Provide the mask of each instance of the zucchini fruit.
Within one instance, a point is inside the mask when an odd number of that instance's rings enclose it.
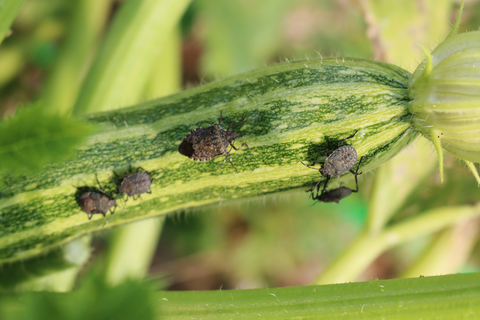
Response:
[[[77,152],[75,157],[60,164],[48,164],[42,172],[33,175],[17,177],[9,175],[3,176],[4,186],[0,194],[0,262],[24,259],[90,231],[101,229],[106,218],[96,214],[90,222],[77,203],[78,192],[75,187],[96,186],[95,173],[107,193],[116,187],[109,181],[114,171],[121,176],[133,164],[158,173],[151,187],[152,194],[142,194],[142,200],[117,201],[119,205],[106,227],[167,213],[229,201],[269,195],[295,190],[308,191],[321,177],[320,173],[305,167],[300,162],[321,161],[328,146],[332,149],[338,141],[359,130],[356,136],[347,142],[356,149],[359,156],[368,155],[360,171],[366,172],[387,161],[411,143],[420,134],[413,126],[409,108],[408,81],[412,74],[391,64],[358,59],[332,59],[278,64],[184,91],[178,94],[115,111],[90,115],[87,120],[100,128]],[[177,149],[182,140],[192,129],[212,125],[218,121],[221,111],[224,117],[222,125],[225,129],[232,120],[240,119],[248,113],[245,123],[234,123],[231,129],[239,134],[236,145],[247,142],[251,150],[232,151],[232,157],[238,171],[228,165],[218,170],[225,158],[219,157],[207,162],[195,162],[180,154]],[[348,171],[345,178],[353,177]]]

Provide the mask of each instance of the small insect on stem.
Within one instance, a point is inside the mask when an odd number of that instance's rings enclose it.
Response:
[[[117,178],[122,180],[120,185],[117,185],[113,179],[111,179],[112,183],[116,185],[117,190],[117,194],[127,194],[127,199],[125,202],[128,200],[128,197],[133,197],[134,200],[138,199],[142,193],[152,194],[150,188],[151,184],[155,179],[150,177],[154,174],[151,172],[147,172],[144,168],[140,167],[137,168],[135,173],[131,174],[132,168],[130,165],[129,171],[125,172],[123,177],[121,177],[115,172],[113,172]],[[138,172],[142,170],[145,172]],[[134,197],[137,196],[137,198]]]
[[[324,187],[320,196],[317,189],[317,196],[312,199],[317,200],[320,202],[332,202],[339,203],[341,199],[342,199],[348,196],[353,192],[356,193],[359,189],[357,176],[363,173],[358,173],[359,168],[364,158],[368,158],[368,156],[362,156],[357,167],[356,171],[354,172],[356,185],[356,191],[344,186],[328,191],[325,191],[326,183]]]
[[[247,113],[242,120],[235,120],[230,123],[226,131],[222,129],[221,124],[223,117],[222,111],[221,115],[217,124],[207,127],[196,128],[189,133],[183,140],[178,149],[179,153],[186,156],[191,159],[197,161],[208,161],[218,156],[225,155],[225,159],[219,170],[222,169],[228,157],[232,166],[237,170],[233,163],[231,155],[228,149],[229,146],[235,150],[238,150],[245,146],[250,150],[249,146],[244,142],[239,148],[235,147],[233,143],[238,136],[236,132],[230,130],[234,123],[243,123],[247,117]]]
[[[97,175],[95,173],[96,180],[98,184],[100,192],[97,192],[92,189],[93,188],[89,186],[85,187],[91,191],[82,193],[78,199],[78,203],[81,209],[89,215],[88,219],[91,220],[94,214],[102,214],[105,218],[106,213],[110,211],[111,215],[107,220],[102,226],[106,224],[114,213],[117,206],[116,201],[112,196],[113,193],[107,194],[103,190],[99,182]],[[80,190],[84,188],[74,187]],[[111,209],[113,206],[113,212]]]
[[[327,157],[324,162],[314,162],[313,165],[317,164],[321,164],[321,167],[318,169],[306,164],[302,162],[301,163],[309,168],[319,171],[326,180],[323,190],[325,190],[328,182],[333,177],[339,178],[343,174],[348,171],[355,175],[362,173],[357,173],[352,170],[357,160],[357,152],[353,147],[348,145],[340,146],[342,142],[352,138],[357,134],[358,129],[354,134],[346,138],[339,141],[336,148],[330,155],[328,154],[329,146],[325,152],[325,154]],[[313,193],[316,188],[318,194],[319,185],[323,178],[317,182],[317,183],[311,192],[310,197],[313,197]]]

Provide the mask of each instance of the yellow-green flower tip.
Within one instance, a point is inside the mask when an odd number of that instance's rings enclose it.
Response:
[[[439,157],[441,176],[443,182],[443,161],[442,148],[459,158],[471,164],[468,168],[474,168],[473,162],[480,162],[480,32],[477,31],[450,36],[431,53],[424,49],[426,59],[418,66],[409,83],[409,90],[412,100],[409,107],[414,117],[413,121],[415,126],[428,138],[433,142]]]

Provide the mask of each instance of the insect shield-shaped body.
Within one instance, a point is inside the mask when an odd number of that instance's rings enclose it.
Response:
[[[238,148],[233,145],[233,141],[237,138],[237,133],[229,131],[234,122],[243,123],[248,115],[246,113],[243,120],[235,120],[231,122],[226,131],[221,128],[221,120],[223,119],[222,114],[219,119],[219,123],[208,127],[203,127],[192,130],[183,140],[178,149],[179,152],[187,157],[196,161],[207,161],[219,156],[226,155],[225,160],[220,168],[221,170],[228,156],[232,166],[236,169],[228,149],[229,145],[230,146],[237,151],[245,145],[250,151],[248,144],[244,143]]]
[[[96,177],[100,192],[95,191],[90,187],[86,187],[91,191],[87,192],[83,192],[77,200],[80,207],[83,211],[90,215],[88,218],[90,220],[94,214],[101,214],[105,217],[106,213],[110,211],[111,215],[113,215],[115,211],[116,207],[116,200],[112,198],[112,194],[107,195],[102,189],[97,177]],[[113,206],[113,212],[111,209]],[[76,188],[79,189],[84,189],[82,188]]]
[[[343,174],[348,171],[352,169],[356,163],[357,159],[357,152],[352,146],[346,145],[344,146],[338,147],[335,151],[326,158],[324,164],[319,170],[323,176],[328,176],[338,178]]]
[[[357,173],[351,170],[354,166],[357,160],[357,153],[355,149],[351,146],[339,146],[344,141],[350,139],[354,137],[358,131],[358,129],[354,134],[346,138],[339,141],[336,149],[329,156],[328,149],[324,152],[327,157],[324,162],[314,162],[314,164],[321,164],[320,169],[314,168],[302,162],[301,163],[310,168],[315,170],[319,170],[322,175],[327,178],[322,192],[325,191],[328,181],[333,177],[339,178],[343,174],[348,171],[355,175],[361,174],[362,173]],[[312,191],[311,195],[312,197],[314,191],[319,185],[322,179],[320,179]]]
[[[144,193],[151,194],[150,186],[154,179],[149,177],[153,174],[140,167],[138,167],[135,173],[129,175],[131,172],[131,166],[129,171],[125,173],[122,180],[120,185],[117,185],[117,194],[126,194],[128,200],[128,197],[133,197],[134,200],[136,200],[135,196],[139,196]],[[115,172],[113,173],[118,177],[116,178],[120,178]],[[145,172],[139,172],[140,169]],[[113,180],[111,181],[115,184]]]

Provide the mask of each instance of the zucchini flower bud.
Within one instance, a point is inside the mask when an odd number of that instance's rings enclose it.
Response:
[[[412,77],[409,84],[409,93],[413,99],[410,103],[409,109],[414,115],[414,126],[433,142],[438,154],[441,178],[443,182],[443,157],[442,148],[464,161],[473,173],[480,185],[480,178],[472,162],[480,162],[480,31],[459,34],[455,34],[460,19],[458,18],[453,30],[444,42],[440,43],[431,54],[422,46],[426,58],[417,68]]]

